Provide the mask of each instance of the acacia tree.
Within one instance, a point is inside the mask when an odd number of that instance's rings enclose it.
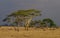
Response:
[[[26,22],[25,25],[25,29],[28,30],[29,26],[31,21],[34,17],[39,16],[42,14],[39,12],[42,12],[34,9],[29,9],[28,11],[27,9],[25,15],[26,13],[28,14],[24,16],[27,17],[25,21]]]
[[[37,16],[41,15],[41,13],[39,12],[42,12],[34,9],[30,9],[28,10],[19,10],[14,12],[9,15],[8,16],[8,17],[12,17],[11,20],[13,17],[14,21],[15,23],[16,21],[18,28],[19,31],[20,22],[23,21],[25,22],[25,29],[28,30],[30,22],[31,22],[32,18],[36,17]]]
[[[48,26],[51,27],[56,27],[56,24],[53,22],[54,21],[49,18],[45,18],[47,19],[43,19],[43,21],[46,25],[48,28]]]

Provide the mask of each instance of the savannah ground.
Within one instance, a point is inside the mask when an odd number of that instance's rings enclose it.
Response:
[[[19,30],[19,32],[14,30],[14,27],[10,27],[4,26],[5,27],[0,27],[0,38],[60,38],[60,28],[56,29],[57,30],[53,30],[45,29],[45,30],[38,28],[29,28],[29,30],[27,32],[24,27],[20,27]]]

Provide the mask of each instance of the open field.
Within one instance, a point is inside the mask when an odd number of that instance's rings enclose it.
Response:
[[[60,38],[60,28],[59,28],[55,30],[53,30],[45,29],[45,31],[39,28],[38,29],[32,28],[31,28],[27,31],[23,29],[25,28],[21,27],[20,28],[19,32],[14,30],[14,28],[12,27],[0,27],[0,38]]]

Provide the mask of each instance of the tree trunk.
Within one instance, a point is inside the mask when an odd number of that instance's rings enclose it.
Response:
[[[15,31],[19,31],[19,24],[18,22],[17,26],[14,26]]]
[[[27,30],[28,32],[29,25],[32,19],[33,18],[31,18],[27,20],[25,26],[25,30]]]
[[[17,30],[19,33],[19,27],[20,27],[18,22]]]
[[[16,30],[19,31],[19,18],[20,17],[16,16],[17,27]]]

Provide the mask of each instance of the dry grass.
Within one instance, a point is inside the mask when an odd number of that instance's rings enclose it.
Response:
[[[19,32],[15,31],[13,27],[0,27],[0,38],[60,38],[60,28],[55,30],[51,30],[47,29],[43,30],[38,28],[39,29],[31,28],[29,30],[29,31],[24,30],[23,26],[22,28],[21,26]]]

